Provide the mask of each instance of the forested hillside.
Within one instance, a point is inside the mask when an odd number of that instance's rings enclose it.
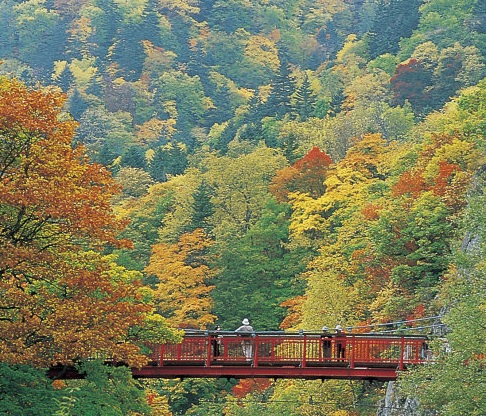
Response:
[[[0,413],[17,414],[92,414],[374,415],[384,392],[381,383],[197,381],[146,382],[141,390],[122,369],[106,370],[87,363],[91,380],[47,385],[41,369],[55,362],[68,363],[108,352],[134,364],[142,361],[138,341],[176,340],[181,328],[210,329],[216,324],[233,331],[247,317],[256,330],[320,330],[324,325],[369,330],[427,331],[441,336],[449,354],[440,354],[437,365],[402,376],[400,394],[417,398],[425,415],[485,415],[484,385],[486,306],[484,197],[486,112],[486,7],[483,0],[2,0],[0,7],[0,355]],[[50,399],[37,404],[13,393],[26,383]],[[112,399],[117,385],[124,400]],[[421,325],[431,316],[439,326]],[[111,414],[100,410],[108,402]]]

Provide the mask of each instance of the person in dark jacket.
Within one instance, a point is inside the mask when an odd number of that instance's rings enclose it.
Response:
[[[342,325],[337,325],[335,329],[336,329],[335,342],[336,354],[336,358],[341,361],[345,358],[346,342],[346,338],[341,326]]]
[[[221,355],[221,340],[222,336],[220,332],[221,328],[218,324],[213,331],[217,331],[213,334],[211,341],[213,352],[213,357],[217,357]]]
[[[321,337],[322,341],[322,355],[324,359],[332,358],[331,357],[332,339],[332,335],[330,334],[329,329],[326,325],[322,329],[322,333]]]

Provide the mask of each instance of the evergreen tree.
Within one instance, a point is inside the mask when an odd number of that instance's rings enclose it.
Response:
[[[180,175],[184,173],[188,163],[187,156],[187,152],[181,148],[178,144],[176,144],[163,147],[158,147],[155,151],[152,159],[149,165],[149,172],[153,179],[160,182],[164,182],[167,181],[167,175]]]
[[[245,116],[241,121],[241,125],[245,125],[244,126],[239,133],[240,140],[246,140],[255,144],[256,144],[262,140],[266,140],[265,136],[263,132],[262,119],[264,116],[265,107],[262,103],[259,97],[253,95],[250,99],[248,103],[248,110]]]
[[[369,44],[371,59],[375,58],[385,53],[390,53],[394,54],[398,52],[400,39],[409,37],[417,26],[419,21],[419,6],[422,4],[422,0],[380,0],[379,5],[373,26],[370,33],[370,40]]]
[[[0,4],[0,26],[3,28],[0,32],[0,43],[3,57],[12,56],[16,48],[18,48],[19,34],[15,32],[15,18],[16,20],[15,6],[17,2],[13,0],[3,0]]]
[[[213,102],[215,106],[209,110],[206,117],[206,121],[205,125],[210,126],[216,123],[220,124],[230,119],[234,114],[234,109],[231,102],[231,91],[227,85],[217,86],[211,83],[210,86],[210,90],[208,94]]]
[[[123,18],[117,4],[112,0],[95,0],[94,3],[102,12],[101,14],[95,16],[92,20],[92,26],[96,27],[96,31],[93,35],[93,39],[96,49],[95,54],[101,57],[100,62],[107,66],[107,62],[105,58],[108,54],[109,49],[113,45],[119,25],[123,20]]]
[[[298,144],[298,139],[294,133],[290,132],[290,133],[284,136],[281,145],[282,150],[283,148],[283,153],[287,160],[288,160],[291,165],[301,157],[297,154]]]
[[[69,111],[76,120],[80,120],[81,116],[85,112],[89,105],[83,96],[77,88],[75,88],[69,100]]]
[[[325,54],[325,58],[329,60],[330,58],[335,56],[336,53],[339,49],[343,40],[339,34],[337,25],[332,20],[327,23],[325,28],[321,28],[316,35],[316,39],[322,47]]]
[[[210,234],[212,227],[208,219],[213,215],[214,211],[214,205],[211,200],[211,189],[207,182],[203,181],[199,187],[198,187],[193,196],[194,200],[193,207],[193,212],[191,220],[191,223],[187,232],[191,232],[198,228],[201,228],[205,230],[206,234]]]
[[[72,73],[68,65],[67,64],[61,74],[57,80],[56,84],[64,91],[62,92],[67,92],[70,88],[74,80],[73,74]]]
[[[127,81],[135,81],[140,77],[145,57],[145,53],[142,41],[144,38],[142,28],[139,22],[133,22],[135,23],[126,24],[120,27],[117,32],[117,37],[113,47],[109,56],[111,62],[117,62],[117,68],[119,68],[119,74],[124,77]]]
[[[188,162],[187,157],[187,153],[179,144],[175,143],[169,149],[168,156],[169,154],[169,173],[173,175],[182,175],[187,167]]]
[[[295,108],[297,113],[302,121],[306,121],[312,114],[315,107],[316,101],[316,94],[312,91],[310,82],[306,73],[302,84],[297,90],[295,96]]]
[[[96,159],[96,163],[97,162],[105,166],[110,166],[112,165],[114,161],[118,156],[109,143],[105,141],[101,149],[97,155]]]
[[[147,164],[146,161],[144,149],[138,146],[131,146],[122,156],[121,165],[124,167],[130,167],[142,169],[145,169]]]
[[[167,181],[167,176],[168,156],[166,151],[161,147],[155,148],[154,154],[150,162],[149,167],[149,173],[153,179],[159,182],[163,182]]]
[[[268,100],[265,106],[265,115],[271,116],[275,116],[279,119],[283,118],[285,114],[289,113],[291,109],[291,96],[295,89],[293,82],[290,75],[290,65],[285,61],[283,61],[280,66],[280,70],[272,84],[272,90]]]
[[[235,137],[238,130],[238,126],[235,120],[231,119],[225,128],[221,133],[219,137],[214,145],[214,149],[219,150],[224,156],[228,150],[228,145]]]
[[[101,98],[103,95],[104,90],[103,87],[100,77],[92,77],[89,81],[85,92],[88,94],[91,94]]]

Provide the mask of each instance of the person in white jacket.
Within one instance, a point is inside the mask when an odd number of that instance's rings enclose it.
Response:
[[[253,353],[253,343],[251,339],[249,339],[254,331],[252,326],[251,326],[249,321],[246,317],[242,322],[241,326],[234,331],[242,336],[248,337],[248,339],[244,339],[242,342],[243,353],[248,361],[251,361]]]

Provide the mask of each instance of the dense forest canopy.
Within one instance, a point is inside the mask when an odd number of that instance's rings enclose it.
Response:
[[[45,385],[41,369],[57,362],[84,361],[100,352],[114,354],[131,363],[143,362],[141,341],[177,340],[180,328],[212,328],[216,323],[231,331],[248,317],[256,330],[293,329],[319,330],[323,325],[372,328],[376,324],[411,321],[401,329],[413,333],[416,320],[437,315],[452,354],[440,356],[439,365],[403,376],[403,394],[415,394],[423,408],[441,415],[478,415],[486,413],[483,366],[485,357],[484,180],[486,116],[486,9],[482,0],[130,0],[3,0],[0,6],[0,359],[3,379],[0,408],[19,415],[27,407],[32,414],[85,414],[108,402],[113,414],[226,414],[344,415],[375,414],[382,385],[299,382],[223,382],[197,381],[145,383],[141,391],[123,370],[112,371],[84,363],[90,377],[84,384],[55,384],[43,392],[51,401],[42,405],[12,398],[17,384]],[[123,387],[123,400],[113,401],[113,383]],[[311,399],[321,397],[319,410]]]

